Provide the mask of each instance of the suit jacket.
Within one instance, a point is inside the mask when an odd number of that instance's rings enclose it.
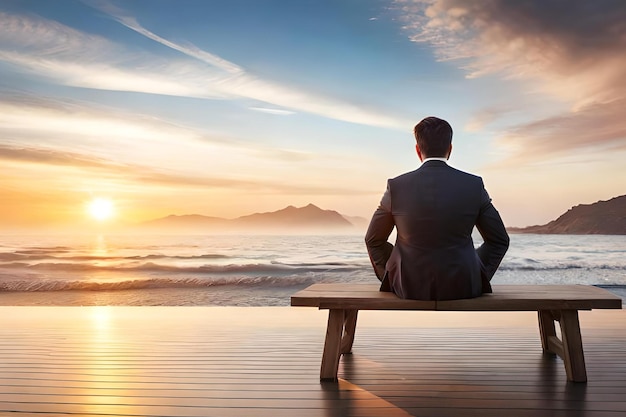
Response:
[[[491,291],[490,281],[508,248],[509,238],[499,214],[492,204],[480,177],[460,171],[449,166],[444,161],[432,160],[426,162],[418,169],[387,181],[387,189],[378,208],[374,214],[365,237],[367,249],[376,274],[382,282],[381,290],[394,291],[399,297],[421,300],[440,300],[472,298]],[[485,242],[476,250],[471,235],[475,225]],[[395,225],[397,232],[396,246],[386,242]]]

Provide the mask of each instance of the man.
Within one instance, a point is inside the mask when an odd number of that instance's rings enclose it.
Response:
[[[423,164],[416,170],[389,180],[380,204],[373,216],[365,238],[369,256],[377,276],[382,282],[381,291],[392,291],[400,297],[421,300],[442,300],[472,298],[492,291],[490,282],[508,248],[509,238],[499,214],[492,204],[480,177],[454,169],[447,164],[452,148],[452,128],[446,121],[435,117],[427,117],[415,126],[416,151]],[[476,250],[471,235],[475,226],[485,242]],[[386,241],[395,226],[397,230],[396,247]]]

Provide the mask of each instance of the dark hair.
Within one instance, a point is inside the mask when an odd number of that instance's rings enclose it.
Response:
[[[414,134],[418,145],[424,158],[433,157],[445,157],[449,149],[452,139],[453,132],[449,123],[445,120],[434,117],[426,117],[414,127]]]

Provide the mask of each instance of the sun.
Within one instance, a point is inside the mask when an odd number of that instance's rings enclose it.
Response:
[[[104,198],[96,198],[89,202],[87,209],[90,216],[99,221],[106,220],[110,218],[114,215],[114,210],[113,203],[111,200]]]

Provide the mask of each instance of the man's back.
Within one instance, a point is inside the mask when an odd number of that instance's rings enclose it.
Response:
[[[442,161],[432,160],[426,162],[417,170],[388,181],[388,188],[367,232],[366,241],[372,261],[378,271],[383,270],[391,290],[403,298],[434,300],[472,298],[491,291],[489,282],[508,247],[508,236],[499,215],[491,203],[481,178],[452,168]],[[477,251],[474,247],[471,235],[474,225],[478,228],[487,243]],[[385,243],[391,227],[397,227],[397,238],[395,248]]]

